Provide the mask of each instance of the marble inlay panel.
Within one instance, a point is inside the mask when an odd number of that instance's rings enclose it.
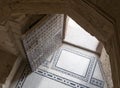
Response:
[[[90,76],[92,73],[93,68],[95,64],[95,58],[85,55],[79,52],[77,52],[67,49],[62,49],[58,51],[54,56],[54,60],[52,68],[56,70],[66,74],[82,80],[87,81],[88,81]]]
[[[63,31],[64,15],[62,14],[55,14],[57,15],[52,15],[48,18],[46,22],[39,26],[40,25],[36,25],[37,27],[28,31],[23,37],[22,39],[23,41],[23,45],[25,49],[25,51],[31,67],[34,72],[43,62],[44,64],[45,59],[46,59],[57,49],[62,45],[62,37]]]
[[[61,54],[57,63],[56,66],[60,68],[65,69],[68,71],[72,72],[76,74],[78,74],[82,76],[85,76],[87,71],[88,65],[89,67],[90,59],[88,59],[84,57],[70,52],[65,50],[63,50],[62,49]]]
[[[14,83],[15,87],[9,87],[12,88],[107,88],[107,86],[104,77],[101,64],[99,60],[97,59],[97,55],[96,57],[91,55],[91,56],[83,52],[81,51],[83,50],[77,51],[73,50],[73,48],[61,47],[60,49],[48,58],[46,59],[45,63],[44,63],[37,69],[33,72],[30,73],[30,67],[26,66],[24,66],[22,73],[18,72],[20,77],[16,77],[20,79],[14,79],[18,81]],[[21,73],[21,77],[20,75]]]

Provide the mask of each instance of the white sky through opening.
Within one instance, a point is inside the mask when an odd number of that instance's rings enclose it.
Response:
[[[67,18],[68,20],[67,21],[66,32],[64,41],[68,42],[75,45],[80,46],[87,49],[94,51],[96,51],[97,45],[98,47],[99,42],[96,38],[87,32],[79,25],[73,20],[69,17]]]

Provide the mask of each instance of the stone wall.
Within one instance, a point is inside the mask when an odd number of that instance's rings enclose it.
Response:
[[[100,60],[102,63],[103,70],[105,75],[106,83],[107,81],[108,88],[113,88],[112,75],[111,71],[111,67],[110,63],[109,56],[106,52],[105,48],[103,48],[102,51],[100,58]]]

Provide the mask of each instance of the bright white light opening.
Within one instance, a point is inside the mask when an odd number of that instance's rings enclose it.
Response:
[[[67,17],[67,23],[65,37],[64,41],[68,42],[75,45],[88,49],[93,51],[97,51],[96,50],[98,46],[99,42],[95,37],[91,35],[87,32],[79,25],[73,20],[69,17]]]

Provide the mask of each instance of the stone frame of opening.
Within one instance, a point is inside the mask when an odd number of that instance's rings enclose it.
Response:
[[[67,15],[65,15],[64,19],[64,23],[63,36],[63,40],[62,38],[63,41],[62,42],[66,44],[71,45],[75,47],[80,48],[87,51],[97,54],[99,56],[100,56],[102,52],[103,46],[102,42],[99,41],[98,45],[97,46],[96,51],[89,49],[85,47],[79,46],[81,45],[76,45],[70,42],[68,42],[64,40],[66,35],[68,23],[68,19],[71,18]],[[73,20],[73,19],[72,18],[72,20]]]

